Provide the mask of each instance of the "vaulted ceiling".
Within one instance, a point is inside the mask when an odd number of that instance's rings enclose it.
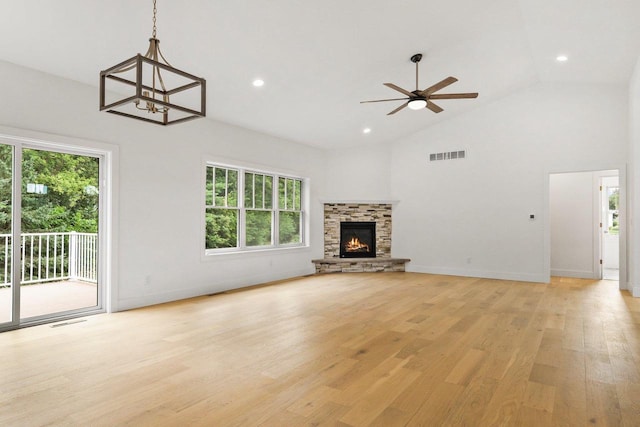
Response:
[[[326,148],[387,143],[540,82],[581,83],[626,85],[640,52],[640,2],[636,0],[316,0],[158,0],[157,28],[164,54],[172,65],[207,79],[208,117],[309,145]],[[0,59],[95,86],[97,100],[84,108],[98,108],[98,72],[147,49],[151,32],[152,0],[0,0]],[[460,80],[441,92],[480,92],[478,99],[437,101],[445,111],[437,115],[428,110],[404,110],[392,116],[385,115],[401,102],[359,104],[364,100],[399,97],[381,83],[390,82],[412,90],[415,85],[415,69],[409,58],[415,53],[425,54],[419,68],[422,89],[450,75]],[[251,82],[260,77],[266,85],[256,89]],[[566,62],[555,61],[561,53],[569,58]],[[361,133],[368,126],[370,134]]]

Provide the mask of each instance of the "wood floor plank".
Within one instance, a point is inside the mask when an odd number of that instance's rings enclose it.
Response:
[[[454,407],[445,421],[445,425],[468,426],[477,425],[482,418],[493,395],[498,385],[498,381],[492,378],[485,377],[475,379],[465,388],[457,401],[457,405]]]
[[[411,415],[392,407],[386,407],[379,416],[374,419],[368,426],[372,427],[405,426],[410,421]]]
[[[637,397],[640,396],[640,384],[627,382],[616,383],[616,392],[620,402],[620,408],[623,424],[630,427],[638,424],[638,422],[640,411],[640,399]]]
[[[366,426],[445,425],[488,426],[511,425],[637,425],[640,418],[640,300],[618,290],[616,282],[554,277],[546,284],[411,273],[364,273],[356,274],[314,275],[211,296],[199,297],[131,311],[87,317],[85,322],[54,328],[44,325],[0,334],[0,426],[70,425],[237,426],[329,425],[347,427]]]
[[[482,362],[486,355],[484,351],[473,349],[469,349],[467,353],[460,360],[445,379],[445,381],[454,384],[463,385],[467,386],[478,369],[478,367]]]
[[[409,426],[445,425],[445,421],[451,414],[456,406],[456,401],[462,394],[465,388],[464,386],[443,382],[436,386],[433,393],[427,398],[407,424]]]
[[[618,426],[622,425],[622,415],[620,409],[620,403],[615,385],[603,383],[597,381],[587,380],[586,386],[587,394],[587,418],[590,424],[601,426]],[[640,417],[636,417],[637,421]]]

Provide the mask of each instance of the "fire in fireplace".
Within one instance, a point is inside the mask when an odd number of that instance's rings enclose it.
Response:
[[[376,249],[375,245],[376,239],[376,222],[340,222],[340,258],[372,258],[376,256]]]

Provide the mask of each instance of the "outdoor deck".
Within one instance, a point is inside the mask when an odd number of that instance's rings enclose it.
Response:
[[[97,284],[80,281],[68,281],[64,281],[25,285],[21,286],[21,318],[25,318],[82,308],[92,307],[97,304]],[[10,321],[11,311],[11,287],[0,288],[0,323]]]

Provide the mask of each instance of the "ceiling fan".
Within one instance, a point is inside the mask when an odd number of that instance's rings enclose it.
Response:
[[[408,106],[411,109],[415,110],[427,108],[435,113],[439,113],[444,110],[432,102],[432,100],[451,99],[477,98],[478,93],[464,93],[436,94],[436,92],[458,81],[455,77],[448,77],[437,83],[423,90],[419,90],[418,77],[418,64],[422,58],[422,54],[415,54],[410,58],[412,62],[416,64],[416,90],[410,91],[404,89],[392,83],[384,83],[384,85],[401,93],[409,98],[401,98],[366,101],[360,103],[368,103],[407,100],[402,105],[388,113],[387,115],[392,115]]]

